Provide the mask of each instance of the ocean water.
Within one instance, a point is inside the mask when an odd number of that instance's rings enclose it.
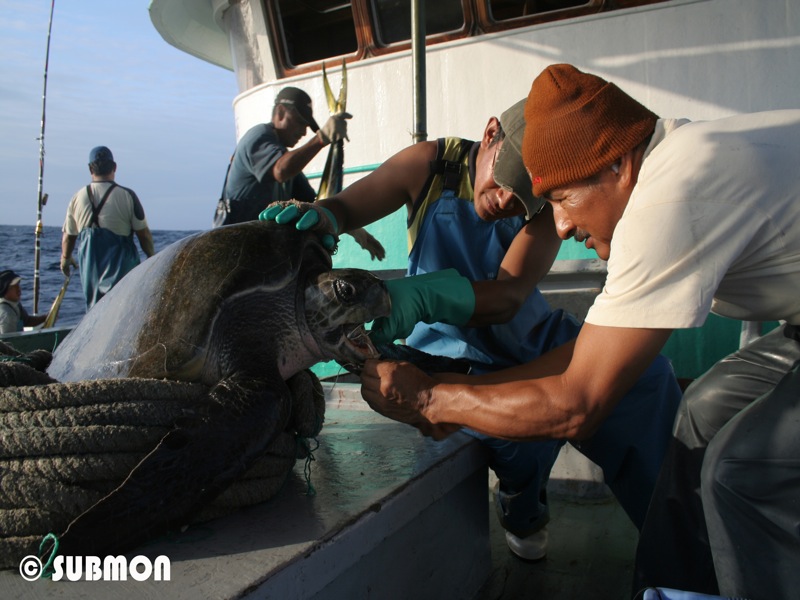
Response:
[[[21,303],[29,313],[33,313],[33,294],[35,251],[35,225],[28,226],[8,225],[0,225],[0,270],[12,269],[22,277],[21,286],[22,294]],[[61,241],[61,227],[45,226],[40,237],[39,288],[38,313],[43,314],[47,313],[60,290],[65,279],[60,269]],[[77,324],[85,313],[85,304],[78,270],[73,269],[68,288],[60,308],[56,326],[66,326]],[[197,231],[162,231],[154,230],[153,235],[155,248],[157,252],[174,242],[192,234]],[[140,257],[143,262],[146,257],[140,250]],[[136,248],[139,248],[138,239],[135,239]]]

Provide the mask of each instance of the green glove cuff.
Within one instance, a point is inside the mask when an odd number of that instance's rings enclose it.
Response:
[[[433,323],[440,322],[460,326],[465,325],[473,315],[475,307],[475,297],[471,282],[453,269],[385,281],[392,303],[392,313],[389,317],[376,320],[373,329],[372,338],[377,344],[406,337],[418,322]]]
[[[328,209],[324,207],[317,205],[317,207],[321,209],[325,213],[329,220],[333,228],[335,235],[339,235],[340,233],[338,223],[333,213]]]
[[[423,286],[421,291],[429,307],[422,321],[428,323],[441,322],[458,326],[466,325],[474,313],[476,300],[471,281],[460,275],[457,270],[453,268],[405,279],[414,279],[415,286]]]

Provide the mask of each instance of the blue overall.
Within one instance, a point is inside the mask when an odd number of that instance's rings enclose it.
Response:
[[[88,310],[131,270],[141,262],[133,239],[133,235],[127,236],[121,236],[107,229],[96,227],[86,227],[79,233],[77,253],[82,286]]]
[[[133,232],[126,236],[121,235],[99,226],[99,214],[116,185],[113,181],[96,205],[93,196],[91,186],[85,187],[92,210],[92,216],[90,224],[82,229],[77,236],[77,252],[82,286],[85,298],[87,311],[130,271],[140,263],[139,255],[133,240]]]
[[[660,355],[634,387],[621,401],[592,439],[573,445],[603,469],[604,479],[637,527],[641,527],[666,448],[670,439],[673,420],[681,395],[671,364]],[[472,281],[496,279],[500,265],[513,239],[526,223],[522,217],[489,222],[480,219],[474,209],[470,177],[464,176],[457,186],[445,186],[440,193],[432,184],[425,187],[409,224],[410,244],[408,274],[413,275],[453,268]],[[419,323],[407,340],[408,344],[429,353],[469,360],[475,373],[487,372],[524,363],[576,337],[581,327],[574,318],[561,310],[552,310],[537,288],[527,299],[515,317],[508,323],[477,328]],[[467,430],[488,448],[490,465],[500,482],[496,503],[501,522],[505,528],[521,538],[543,528],[549,519],[545,491],[549,474],[564,440],[536,442],[510,442]],[[452,138],[439,145],[444,158],[453,157],[456,144]],[[465,175],[471,159],[467,155],[463,160]]]

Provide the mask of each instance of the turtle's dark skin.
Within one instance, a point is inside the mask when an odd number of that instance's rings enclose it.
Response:
[[[359,364],[378,354],[363,329],[364,323],[389,314],[390,300],[384,284],[370,272],[354,269],[331,270],[331,257],[314,234],[267,222],[250,222],[211,230],[178,241],[138,266],[92,308],[54,353],[48,374],[61,382],[107,378],[162,378],[202,383],[209,386],[208,401],[178,424],[134,470],[121,486],[74,521],[61,538],[61,553],[76,555],[123,551],[165,530],[179,525],[239,476],[286,425],[291,409],[291,396],[284,380],[324,359]]]

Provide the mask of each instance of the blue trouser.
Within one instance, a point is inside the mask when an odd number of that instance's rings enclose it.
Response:
[[[636,384],[620,401],[592,438],[572,445],[602,469],[605,481],[637,528],[641,528],[671,434],[672,426],[681,395],[671,364],[665,356],[658,356]],[[505,529],[522,538],[542,528],[550,519],[544,491],[553,465],[565,441],[515,442],[494,438],[469,430],[464,431],[480,440],[489,451],[489,465],[498,477],[499,483],[495,501],[501,523]]]

